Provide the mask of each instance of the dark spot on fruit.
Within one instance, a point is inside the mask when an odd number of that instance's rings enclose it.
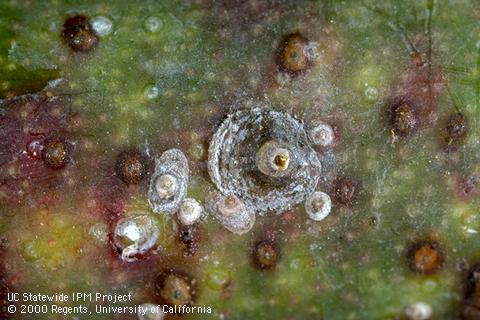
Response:
[[[463,310],[462,314],[464,319],[480,319],[480,262],[471,267],[466,277],[464,287],[464,299]]]
[[[445,128],[445,141],[447,149],[451,149],[455,150],[455,148],[460,146],[464,141],[467,135],[468,126],[468,122],[466,117],[461,113],[455,113],[450,116],[447,120]]]
[[[185,255],[190,256],[194,255],[198,249],[200,237],[200,232],[199,227],[196,223],[192,225],[182,225],[179,230],[178,239],[181,245],[183,251]]]
[[[466,135],[467,129],[467,120],[465,116],[461,113],[457,113],[452,115],[448,119],[446,127],[447,133],[450,139],[457,139],[462,137]]]
[[[82,15],[78,15],[70,18],[65,21],[62,36],[64,40],[70,47],[73,51],[78,52],[88,52],[95,48],[99,41],[98,37],[95,33],[87,17]]]
[[[444,261],[444,254],[442,249],[439,243],[435,241],[423,240],[412,244],[408,251],[409,266],[412,271],[418,274],[424,275],[428,275],[436,273],[442,266]]]
[[[280,259],[280,254],[279,250],[277,246],[273,241],[267,240],[263,240],[256,243],[254,247],[253,254],[253,260],[256,267],[263,270],[269,270],[274,268],[278,263]]]
[[[332,191],[333,198],[336,202],[345,205],[352,205],[356,201],[358,197],[359,189],[358,182],[352,178],[348,176],[342,176],[344,177],[339,177],[334,180],[333,185],[333,193]]]
[[[69,146],[64,140],[58,139],[54,139],[46,142],[43,148],[42,153],[42,157],[44,162],[47,167],[54,169],[59,169],[64,168],[69,161],[70,153]]]
[[[309,69],[312,63],[311,58],[308,54],[308,40],[304,36],[297,32],[295,33],[289,34],[282,39],[276,53],[276,62],[280,71],[286,72],[294,76],[298,75]]]
[[[392,105],[390,109],[390,115],[389,119],[391,127],[395,134],[405,137],[413,134],[417,131],[420,122],[416,111],[412,104],[404,100],[400,100]]]
[[[195,295],[195,289],[194,282],[191,277],[184,273],[171,270],[168,270],[161,273],[156,279],[155,286],[156,292],[161,304],[180,307],[184,305],[192,305]]]
[[[41,92],[10,98],[0,102],[0,109],[5,109],[5,116],[0,121],[0,203],[21,206],[47,206],[60,200],[59,193],[66,192],[71,185],[67,185],[67,178],[58,172],[73,159],[74,144],[70,142],[66,134],[71,131],[71,117],[70,98],[66,95],[56,95],[57,91],[48,88]]]
[[[139,152],[135,150],[131,150],[122,152],[118,156],[116,162],[115,170],[118,177],[124,182],[129,185],[137,184],[144,179],[147,173],[147,159],[144,155]]]

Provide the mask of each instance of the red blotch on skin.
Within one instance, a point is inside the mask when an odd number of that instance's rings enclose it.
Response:
[[[221,0],[214,7],[221,22],[226,25],[232,27],[246,26],[250,28],[254,25],[267,20],[276,20],[280,19],[288,12],[285,4],[278,3],[274,1],[255,1],[233,0]]]
[[[65,179],[58,171],[47,167],[42,159],[44,141],[50,137],[69,137],[67,130],[70,118],[70,114],[66,100],[58,97],[52,97],[43,92],[10,98],[2,101],[0,105],[6,112],[0,117],[0,182],[0,204],[7,205],[17,205],[36,206],[40,204],[46,206],[54,201],[58,192],[65,191]]]
[[[386,105],[389,113],[391,107],[395,102],[400,100],[409,102],[409,106],[413,108],[415,113],[418,117],[418,121],[419,129],[424,129],[435,123],[438,117],[439,98],[446,88],[448,81],[446,74],[442,72],[438,66],[427,63],[419,63],[418,57],[414,57],[410,64],[404,72],[399,75],[387,94]]]
[[[115,219],[126,210],[126,202],[130,195],[128,188],[122,181],[112,176],[105,176],[99,178],[97,181],[93,181],[86,193],[87,211],[95,215],[103,216],[108,221]]]

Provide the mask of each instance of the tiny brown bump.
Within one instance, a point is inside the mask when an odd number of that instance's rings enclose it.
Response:
[[[466,134],[467,130],[467,120],[465,116],[461,113],[457,113],[452,115],[448,119],[446,127],[447,133],[451,139],[457,139],[462,137]]]
[[[47,142],[44,146],[42,150],[42,158],[46,166],[53,169],[59,169],[64,168],[69,161],[69,148],[66,142],[58,139],[54,139]]]
[[[466,116],[461,113],[455,113],[450,116],[447,120],[445,128],[446,135],[445,137],[445,141],[448,149],[452,149],[454,150],[461,145],[464,141],[467,135],[468,127],[468,122]]]
[[[298,75],[309,69],[312,63],[311,58],[307,53],[308,38],[306,38],[298,32],[286,35],[281,41],[277,49],[276,60],[277,65],[280,71],[286,72],[294,76]]]
[[[280,253],[278,248],[276,244],[269,240],[263,240],[256,243],[254,247],[253,254],[253,260],[256,267],[263,270],[269,270],[274,268],[278,263],[280,259]]]
[[[172,270],[168,270],[163,272],[157,277],[155,285],[157,295],[160,299],[160,302],[167,305],[180,307],[186,305],[192,305],[193,303],[195,293],[194,284],[191,277],[181,272],[176,272]]]
[[[333,199],[338,203],[345,205],[352,205],[356,201],[358,197],[359,189],[358,182],[351,177],[345,176],[341,177],[337,177],[333,183]]]
[[[76,52],[89,52],[97,46],[99,40],[92,27],[87,17],[82,15],[79,15],[68,18],[64,23],[64,27],[62,32],[62,36],[64,40],[71,49]]]
[[[390,109],[390,124],[393,130],[397,135],[405,137],[414,134],[417,130],[419,126],[419,119],[416,111],[412,104],[405,101],[399,101],[393,105]]]
[[[135,150],[128,150],[130,151],[125,151],[119,154],[117,158],[115,169],[117,176],[124,182],[129,185],[138,184],[146,176],[147,170],[147,162],[146,157],[139,152]]]
[[[408,251],[409,266],[412,271],[418,274],[424,275],[428,275],[436,273],[442,266],[444,261],[444,256],[443,252],[439,243],[435,241],[423,240],[412,244]]]

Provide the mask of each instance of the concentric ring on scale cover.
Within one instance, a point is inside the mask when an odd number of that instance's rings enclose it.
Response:
[[[239,197],[261,214],[271,211],[280,212],[305,200],[306,196],[314,192],[321,173],[321,164],[315,151],[310,144],[302,122],[288,113],[256,107],[251,109],[234,112],[227,117],[216,131],[210,143],[209,152],[208,168],[211,179],[218,189],[224,194],[229,195],[233,194]],[[265,169],[265,161],[272,166],[272,173]],[[275,157],[276,151],[280,161]]]

